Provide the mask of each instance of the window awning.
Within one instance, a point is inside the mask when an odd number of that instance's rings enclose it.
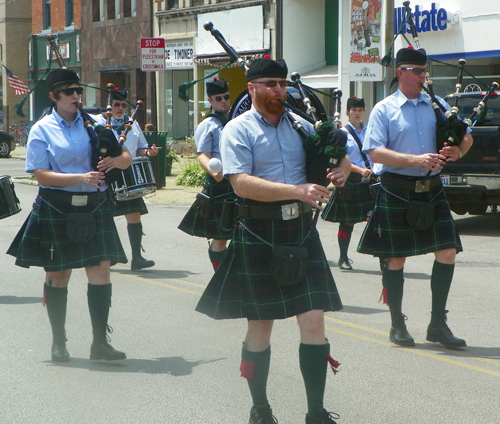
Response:
[[[330,66],[326,66],[302,75],[300,79],[305,84],[313,88],[317,89],[336,88],[339,86],[338,73],[338,65],[332,65]]]

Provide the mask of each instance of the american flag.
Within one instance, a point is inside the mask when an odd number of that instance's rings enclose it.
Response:
[[[27,94],[30,92],[30,88],[27,86],[15,75],[7,68],[4,65],[6,75],[9,83],[11,87],[15,92],[16,95],[22,95]]]

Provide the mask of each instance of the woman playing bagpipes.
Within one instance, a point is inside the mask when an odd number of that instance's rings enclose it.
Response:
[[[125,353],[115,350],[107,341],[108,317],[111,300],[110,265],[128,262],[117,233],[110,204],[106,196],[106,177],[115,168],[125,169],[133,162],[127,149],[118,149],[115,155],[105,155],[102,150],[96,152],[95,142],[99,138],[92,139],[84,125],[84,120],[78,108],[82,91],[79,78],[72,70],[58,69],[48,73],[46,80],[50,98],[55,104],[52,111],[32,126],[27,144],[26,171],[34,174],[39,184],[39,191],[30,214],[7,252],[16,257],[16,265],[23,267],[42,266],[46,272],[43,302],[46,306],[53,335],[51,361],[66,362],[71,359],[66,347],[66,335],[65,326],[68,285],[73,268],[85,268],[88,280],[88,303],[92,326],[93,340],[90,351],[90,360],[114,360],[127,358]],[[102,147],[108,140],[98,140]]]

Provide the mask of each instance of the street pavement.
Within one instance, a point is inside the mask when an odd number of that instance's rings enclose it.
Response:
[[[169,187],[147,200],[149,214],[143,217],[145,257],[156,261],[156,267],[133,273],[127,263],[112,267],[113,301],[109,323],[114,328],[110,344],[127,353],[127,360],[111,363],[89,360],[91,330],[86,301],[86,278],[84,270],[74,270],[69,289],[67,327],[68,349],[72,358],[68,364],[50,363],[51,335],[46,310],[40,305],[44,274],[39,268],[25,269],[15,266],[12,256],[0,255],[0,424],[93,423],[243,424],[247,422],[251,403],[246,381],[239,376],[240,352],[246,326],[245,320],[216,321],[194,311],[197,302],[212,274],[205,240],[188,236],[176,228],[199,190]],[[500,382],[500,315],[498,311],[500,262],[497,251],[500,232],[500,214],[456,217],[465,251],[458,255],[454,281],[448,303],[450,327],[456,335],[467,340],[468,348],[453,352],[424,340],[430,315],[430,295],[429,282],[433,255],[410,258],[405,268],[405,297],[403,305],[409,331],[417,342],[415,348],[400,348],[389,342],[390,319],[387,307],[378,302],[381,290],[381,274],[377,259],[354,252],[365,225],[355,224],[350,253],[354,271],[338,271],[337,225],[319,220],[318,229],[344,305],[343,311],[326,314],[326,333],[332,347],[332,356],[341,363],[339,374],[328,373],[324,407],[340,414],[339,424],[434,424],[463,423],[488,424],[500,422],[499,402]],[[272,340],[272,356],[268,392],[273,411],[280,424],[303,424],[306,410],[305,393],[298,363],[299,332],[294,318],[275,322]],[[29,213],[37,188],[16,179],[16,190],[23,211],[0,221],[0,248],[5,252]],[[22,160],[1,159],[0,175],[21,176],[24,164]],[[125,218],[117,217],[116,223],[126,254],[130,254]]]

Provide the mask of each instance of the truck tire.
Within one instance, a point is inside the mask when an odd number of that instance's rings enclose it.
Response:
[[[480,202],[482,203],[478,203],[473,206],[469,208],[468,213],[471,215],[481,215],[485,213],[486,213],[488,205],[486,203]]]
[[[468,211],[469,206],[467,204],[455,203],[450,203],[450,209],[455,213],[459,215],[465,215]]]

